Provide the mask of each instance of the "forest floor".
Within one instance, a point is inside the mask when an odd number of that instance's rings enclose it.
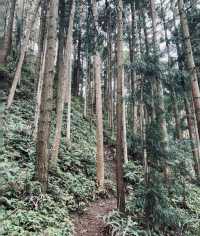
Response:
[[[76,215],[74,218],[75,236],[102,236],[106,235],[105,228],[105,223],[104,223],[102,218],[111,211],[116,208],[116,198],[113,194],[114,193],[111,194],[105,198],[101,198],[94,202],[90,204],[87,210],[84,214],[80,215]],[[110,181],[110,184],[113,184],[113,186],[116,186],[115,173],[114,150],[110,147],[111,146],[105,145],[104,151],[105,155],[105,166],[106,180]]]

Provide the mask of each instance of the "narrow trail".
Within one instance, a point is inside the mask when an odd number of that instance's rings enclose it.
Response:
[[[111,211],[116,208],[116,199],[113,195],[108,198],[104,199],[100,199],[90,204],[86,212],[82,215],[78,215],[74,218],[75,234],[74,236],[105,236],[105,225],[102,219],[103,216],[107,214]],[[113,158],[114,156],[114,150],[108,146],[105,146],[105,167],[106,179],[113,182],[114,186],[115,184],[115,166]]]

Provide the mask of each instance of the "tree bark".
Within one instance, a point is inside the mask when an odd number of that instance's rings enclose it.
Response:
[[[183,0],[178,0],[178,7],[180,16],[181,30],[182,28],[184,46],[185,54],[186,59],[187,69],[190,75],[191,81],[192,94],[193,98],[196,116],[197,122],[198,132],[199,138],[200,136],[200,92],[199,88],[198,81],[197,73],[194,61],[193,52],[190,39],[190,35],[189,30],[187,18],[184,8],[184,4]]]
[[[116,152],[117,170],[116,168],[117,180],[117,205],[120,211],[123,212],[125,211],[125,186],[123,176],[123,164],[126,159],[125,154],[125,139],[124,134],[125,136],[124,129],[124,115],[125,111],[124,96],[124,78],[123,57],[123,16],[122,18],[123,10],[123,5],[122,0],[118,0],[117,3],[117,110],[116,114],[117,122],[117,135],[116,146],[117,144]]]
[[[182,138],[182,134],[180,124],[180,116],[177,103],[175,88],[174,90],[173,85],[172,83],[171,88],[171,96],[173,108],[174,115],[175,121],[176,137],[177,139],[181,139]],[[166,50],[167,48],[168,65],[168,69],[169,71],[172,64],[172,63],[170,55],[170,46],[167,31],[166,19],[165,18],[164,2],[165,1],[161,0],[161,12],[164,29],[165,36]]]
[[[10,53],[12,45],[12,36],[13,26],[15,10],[16,4],[16,0],[12,0],[11,2],[9,18],[4,40],[4,47],[1,53],[0,62],[0,64],[5,64],[7,62],[7,58]]]
[[[48,165],[49,159],[48,150],[50,131],[51,115],[53,99],[53,88],[54,72],[56,52],[56,41],[57,37],[56,36],[57,28],[58,6],[58,0],[50,0],[49,7],[48,29],[47,40],[47,45],[46,58],[49,58],[45,62],[44,78],[42,92],[40,109],[40,113],[38,127],[38,131],[36,147],[36,154],[37,152],[36,161],[36,176],[37,180],[41,183],[42,192],[46,192],[48,184]]]
[[[168,141],[167,123],[166,122],[165,113],[164,96],[164,92],[162,83],[161,79],[159,75],[155,75],[157,76],[154,78],[153,87],[155,84],[156,90],[156,95],[157,99],[156,104],[156,118],[159,125],[160,137],[160,143],[159,143],[163,157],[164,159],[165,155],[167,155],[169,150]],[[155,4],[155,0],[150,0],[150,6],[152,23],[153,37],[153,46],[155,59],[155,63],[160,63],[159,60],[159,51],[160,51],[158,38],[157,31],[157,18]],[[164,162],[164,173],[166,182],[168,182],[168,166],[165,160],[163,160]]]
[[[97,50],[97,34],[95,31],[94,42],[95,40],[94,59],[94,75],[95,81],[96,109],[96,123],[97,121],[96,128],[96,176],[97,186],[101,191],[104,187],[104,157],[103,136],[103,120],[102,103],[102,99],[101,78],[101,61],[99,53]],[[97,4],[96,0],[93,0],[92,8],[94,20],[95,29],[98,33],[98,21]]]
[[[131,2],[131,34],[130,51],[130,61],[132,65],[135,62],[136,54],[136,16],[135,1],[133,0]],[[135,69],[131,69],[131,85],[132,101],[132,112],[131,117],[132,115],[132,121],[133,133],[137,134],[137,108],[135,98],[136,98],[135,93],[136,95],[136,73]]]
[[[23,45],[21,49],[20,57],[18,62],[15,74],[12,84],[9,94],[7,104],[7,106],[8,110],[11,106],[13,102],[14,97],[17,85],[18,81],[19,82],[21,75],[21,71],[25,55],[25,54],[27,50],[30,34],[34,23],[36,18],[37,13],[39,8],[40,2],[40,0],[36,0],[34,9],[32,13],[31,12],[30,20],[27,25],[27,30],[25,38]]]
[[[81,70],[82,72],[81,63],[81,58],[82,40],[82,18],[83,8],[83,4],[82,0],[80,0],[79,3],[79,20],[78,25],[79,29],[78,30],[78,38],[77,53],[77,57],[75,61],[74,72],[74,76],[72,86],[72,93],[74,96],[78,96],[80,95],[80,91],[81,77]]]
[[[172,102],[174,115],[175,121],[176,137],[179,140],[183,138],[182,134],[181,125],[180,113],[178,107],[177,101],[177,97],[175,92],[173,88],[172,91]]]
[[[184,93],[184,103],[185,107],[186,115],[188,126],[189,134],[191,142],[191,148],[193,157],[194,165],[194,169],[195,173],[198,178],[200,177],[200,161],[199,157],[200,152],[199,141],[199,136],[195,134],[196,127],[195,129],[196,124],[195,119],[196,119],[196,115],[194,113],[192,116],[192,113],[188,99],[187,90],[186,92],[185,82],[183,78],[182,81],[182,85]],[[175,12],[173,8],[173,24],[175,29],[176,35],[175,40],[177,53],[178,59],[178,66],[180,71],[183,71],[184,67],[181,55],[180,41],[179,39],[178,30],[176,25]],[[173,4],[172,0],[171,3],[172,4]]]
[[[199,179],[200,177],[200,167],[199,152],[200,150],[199,145],[199,141],[197,135],[196,137],[195,122],[195,118],[196,118],[193,114],[191,109],[191,105],[188,100],[187,97],[187,96],[185,93],[184,100],[187,120],[189,132],[191,143],[191,147],[193,156],[194,166],[194,170],[197,178]]]
[[[70,18],[69,20],[69,24],[66,41],[65,44],[66,45],[64,49],[64,58],[62,66],[60,69],[59,74],[58,83],[57,106],[56,123],[56,127],[54,139],[52,146],[51,153],[51,162],[52,166],[56,166],[60,144],[61,139],[61,135],[63,116],[64,106],[65,102],[66,90],[70,88],[65,85],[70,85],[71,88],[71,84],[67,83],[66,77],[69,80],[70,75],[68,71],[70,70],[70,66],[69,66],[71,58],[72,48],[72,38],[73,26],[75,10],[75,1],[73,0],[71,8]],[[68,102],[68,107],[69,105],[69,100]]]
[[[111,10],[109,5],[107,10],[108,12],[108,16],[107,33],[107,41],[108,59],[107,67],[108,81],[108,119],[109,127],[112,131],[113,127],[113,95],[112,82],[113,84],[112,75],[112,41],[111,24]]]
[[[97,122],[96,137],[97,141],[96,150],[96,167],[97,181],[97,185],[99,189],[102,189],[104,186],[104,157],[103,138],[103,123],[102,104],[102,100],[101,81],[101,62],[100,57],[98,53],[94,56],[95,76],[96,97],[96,112]]]
[[[36,141],[38,128],[38,123],[40,112],[41,99],[42,91],[44,76],[45,65],[46,57],[47,43],[47,39],[48,38],[44,39],[44,45],[43,54],[41,58],[41,62],[40,67],[39,77],[37,89],[36,101],[35,112],[34,123],[33,140]]]
[[[67,96],[67,127],[66,138],[66,142],[69,146],[71,138],[71,88],[72,72],[72,58],[69,57],[69,61],[68,66],[69,66],[68,71],[68,81],[67,85],[68,85],[67,91],[68,89]],[[73,54],[73,50],[72,39],[71,40],[71,47],[70,45],[71,51],[71,55]]]
[[[33,139],[35,142],[37,137],[38,123],[40,109],[41,97],[43,82],[44,71],[46,50],[47,44],[47,16],[48,4],[48,0],[43,0],[41,3],[41,9],[40,24],[39,41],[38,39],[39,48],[36,66],[36,75],[34,83],[35,83],[35,92],[37,86],[36,99],[35,111],[34,124]]]
[[[0,20],[0,64],[3,64],[4,52],[4,43],[6,28],[7,11],[7,5],[8,5],[7,1],[2,0],[1,2],[0,0],[0,17],[1,15]]]

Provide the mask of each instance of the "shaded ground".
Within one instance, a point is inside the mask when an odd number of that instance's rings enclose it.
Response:
[[[104,236],[105,234],[105,226],[103,220],[100,218],[109,212],[116,208],[116,200],[113,198],[110,199],[102,199],[90,205],[87,211],[84,215],[75,217],[74,223],[75,225],[75,236]]]
[[[113,196],[110,197],[105,199],[100,199],[95,202],[90,204],[87,211],[82,215],[78,215],[74,217],[75,235],[76,236],[105,236],[106,234],[105,229],[105,225],[102,219],[103,216],[107,214],[111,211],[116,208],[116,198]],[[106,179],[112,181],[111,184],[115,185],[115,166],[113,158],[114,154],[114,151],[109,146],[105,146],[105,167]]]

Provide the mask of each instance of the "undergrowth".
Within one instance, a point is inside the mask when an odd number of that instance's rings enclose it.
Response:
[[[155,156],[151,156],[149,152],[148,163],[150,167],[148,184],[144,181],[143,160],[140,145],[131,150],[135,155],[135,159],[131,159],[125,166],[125,171],[124,176],[126,184],[127,193],[126,210],[126,214],[121,214],[117,211],[113,211],[103,218],[104,220],[111,230],[111,235],[120,236],[193,236],[200,236],[200,189],[197,182],[193,179],[195,178],[192,167],[193,163],[191,153],[189,142],[187,140],[180,142],[170,141],[170,150],[168,154],[168,164],[170,167],[170,175],[168,184],[165,183],[165,179],[161,170],[151,163],[155,163]],[[129,145],[134,146],[130,141]]]
[[[89,201],[93,200],[95,196],[95,131],[94,126],[84,119],[82,115],[82,107],[81,103],[78,99],[74,99],[72,105],[71,144],[66,147],[65,140],[65,124],[63,127],[62,140],[57,169],[49,173],[49,185],[47,194],[42,194],[40,190],[40,184],[34,180],[35,158],[36,160],[35,144],[32,140],[32,133],[34,114],[34,108],[32,78],[22,80],[22,88],[18,89],[13,106],[10,111],[4,113],[1,121],[3,129],[1,129],[0,166],[0,235],[18,236],[23,235],[53,235],[68,236],[73,235],[73,225],[70,217],[70,213],[75,212],[81,212],[85,210]],[[28,76],[29,72],[25,71],[23,76]]]

